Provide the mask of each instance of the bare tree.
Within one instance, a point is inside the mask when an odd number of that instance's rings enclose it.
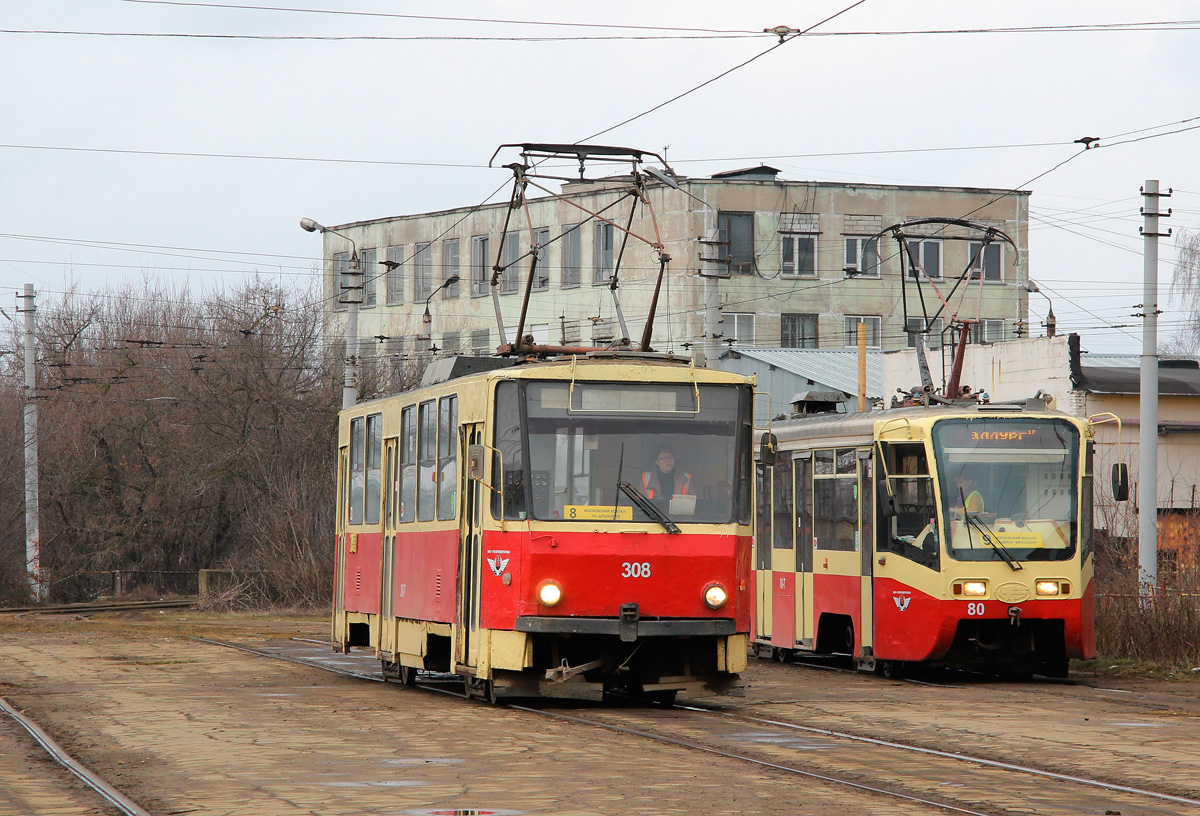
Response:
[[[1194,356],[1200,349],[1200,232],[1181,230],[1176,239],[1177,258],[1173,273],[1169,296],[1172,300],[1178,298],[1182,305],[1183,320],[1175,336],[1163,346],[1164,351],[1182,356]]]

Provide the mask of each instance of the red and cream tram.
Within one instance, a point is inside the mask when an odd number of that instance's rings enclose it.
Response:
[[[725,693],[733,688],[746,662],[753,598],[751,559],[752,380],[651,354],[604,352],[516,364],[492,358],[495,369],[453,376],[466,358],[436,362],[418,390],[356,405],[340,414],[335,595],[332,640],[335,649],[373,648],[387,674],[411,683],[418,669],[456,673],[477,696],[555,696],[597,699],[607,694],[670,700],[678,691]],[[672,451],[681,478],[651,494],[646,488],[658,453]]]
[[[1095,656],[1092,532],[1092,423],[1049,409],[1041,399],[1011,405],[964,405],[808,416],[775,423],[775,445],[765,443],[757,467],[758,507],[756,542],[756,651],[783,659],[797,651],[851,654],[860,668],[887,674],[912,662],[970,667],[1012,675],[1065,676],[1069,659]]]

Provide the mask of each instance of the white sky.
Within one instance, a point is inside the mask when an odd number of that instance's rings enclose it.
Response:
[[[321,239],[298,228],[302,215],[327,224],[476,204],[498,188],[507,197],[510,171],[485,167],[495,147],[504,142],[581,140],[670,98],[771,47],[774,37],[568,41],[212,39],[0,33],[0,308],[27,281],[50,299],[72,282],[87,290],[152,275],[187,281],[196,290],[232,284],[255,272],[291,281],[314,273]],[[1122,139],[1200,126],[1200,2],[868,0],[812,33],[1195,21],[1175,30],[801,37],[683,99],[594,140],[661,151],[679,172],[698,176],[766,161],[793,179],[974,186],[1031,189],[1030,275],[1052,299],[1060,332],[1078,331],[1088,350],[1139,353],[1142,251],[1139,186],[1150,177],[1174,189],[1172,229],[1200,230],[1200,129],[1118,145]],[[510,37],[680,33],[406,19],[107,0],[0,0],[0,29],[281,36]],[[406,3],[383,0],[257,0],[261,6],[539,21],[757,31],[782,24],[804,29],[853,2],[512,2]],[[449,167],[122,154],[96,150],[174,152],[469,165]],[[1160,299],[1163,340],[1180,316],[1167,297],[1176,248],[1171,237],[1161,242]],[[816,153],[1041,144],[1049,146],[821,157]],[[1074,138],[1102,136],[1101,145],[1034,182],[1027,182],[1080,150]],[[1033,294],[1035,333],[1047,301]],[[190,249],[185,252],[144,246],[96,247],[94,241]]]

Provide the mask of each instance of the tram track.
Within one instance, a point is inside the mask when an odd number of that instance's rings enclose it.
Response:
[[[739,761],[779,772],[939,811],[974,816],[992,816],[1034,808],[1042,814],[1089,814],[1110,811],[1177,816],[1184,810],[1200,814],[1200,799],[1169,791],[1107,781],[958,752],[946,751],[751,714],[690,705],[675,708],[615,709],[587,708],[567,714],[550,707],[507,704],[507,708],[536,716],[590,726]],[[203,642],[322,669],[353,678],[384,682],[382,675],[322,664],[315,660],[214,640],[195,638]],[[417,679],[420,688],[465,698],[469,695],[444,688],[453,676],[423,674]],[[795,762],[796,751],[803,751],[808,762]],[[996,796],[1016,800],[997,804]],[[318,641],[296,638],[301,642],[328,645]]]
[[[4,699],[0,697],[0,712],[12,719],[33,738],[50,757],[103,799],[107,803],[126,816],[151,816],[151,814],[108,783],[96,773],[70,755],[32,719],[15,709]]]

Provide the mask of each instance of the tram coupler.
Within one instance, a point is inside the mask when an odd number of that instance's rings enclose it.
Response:
[[[622,604],[620,612],[619,625],[619,637],[622,642],[634,642],[637,640],[638,628],[638,622],[640,615],[638,604],[635,602]]]
[[[546,671],[546,679],[556,682],[566,682],[575,676],[583,673],[591,669],[599,667],[604,664],[604,659],[599,659],[573,667],[569,666],[567,660],[563,659],[560,666]]]
[[[1008,608],[1008,613],[1010,621],[1010,625],[1020,627],[1020,618],[1022,611],[1020,607],[1016,606],[1012,606]]]

